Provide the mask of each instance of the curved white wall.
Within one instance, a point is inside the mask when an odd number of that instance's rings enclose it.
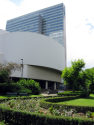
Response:
[[[13,32],[11,33],[7,33],[2,35],[2,50],[4,54],[6,61],[11,62],[21,63],[21,59],[23,59],[24,64],[31,65],[33,65],[47,67],[55,69],[60,70],[64,69],[65,65],[65,48],[57,42],[49,37],[35,33],[29,32]],[[1,39],[1,35],[0,37]]]

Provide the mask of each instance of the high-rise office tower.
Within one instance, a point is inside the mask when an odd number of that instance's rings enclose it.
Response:
[[[55,5],[41,10],[24,15],[7,21],[6,30],[10,32],[6,32],[3,36],[1,34],[0,41],[0,48],[2,53],[4,53],[0,56],[3,57],[4,54],[4,59],[8,62],[13,62],[18,63],[20,62],[18,61],[23,59],[23,68],[22,73],[20,72],[15,72],[12,76],[12,77],[17,78],[21,78],[19,77],[23,76],[23,78],[31,78],[39,81],[42,87],[46,89],[53,88],[55,91],[59,86],[58,82],[59,83],[61,83],[61,71],[65,68],[66,64],[66,42],[65,37],[66,39],[65,28],[65,8],[62,2],[61,4]]]
[[[62,45],[63,45],[65,49],[65,8],[62,2],[61,4],[55,5],[38,11],[27,14],[13,19],[7,21],[6,30],[10,32],[22,31],[26,32],[27,31],[31,32],[35,32],[46,35],[47,36],[49,36],[57,41]]]

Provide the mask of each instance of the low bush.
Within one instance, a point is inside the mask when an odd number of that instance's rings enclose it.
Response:
[[[21,86],[17,85],[19,84],[13,83],[0,83],[0,94],[4,94],[4,95],[9,92],[16,92],[20,90],[21,90]]]
[[[0,120],[4,120],[11,125],[11,124],[14,125],[94,125],[94,120],[90,119],[74,118],[70,117],[52,116],[44,115],[36,113],[20,112],[22,111],[11,110],[7,108],[0,107]]]
[[[8,83],[0,83],[0,94],[5,95],[7,93],[16,93],[14,92],[19,93],[26,93],[36,95],[40,93],[41,89],[39,83],[33,80],[27,80],[23,79],[21,80],[16,83],[10,83],[12,82]]]
[[[30,79],[31,80],[27,80],[24,79],[20,80],[16,83],[19,85],[20,85],[25,88],[32,91],[32,94],[36,95],[40,93],[41,89],[39,83],[35,81]]]
[[[71,100],[79,98],[79,96],[66,96],[62,97],[56,97],[45,99],[46,102],[51,102],[55,103],[64,101]]]
[[[73,91],[75,92],[71,91],[65,91],[61,93],[58,93],[59,96],[64,96],[62,95],[67,96],[75,96],[79,95],[79,96],[84,92],[78,91]]]

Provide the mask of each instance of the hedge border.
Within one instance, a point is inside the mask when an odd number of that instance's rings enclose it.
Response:
[[[41,99],[48,98],[52,98],[53,96],[38,96],[39,97],[35,96],[37,97],[24,96],[21,96],[17,97],[10,97],[4,98],[0,98],[0,103],[8,101],[13,99],[17,100],[18,99],[33,99],[36,98],[34,99],[43,98]],[[61,97],[59,96],[55,96],[53,97]]]
[[[65,108],[69,110],[70,109],[74,109],[78,112],[84,112],[84,113],[88,111],[90,111],[94,112],[94,107],[90,106],[77,106],[69,105],[61,104],[57,104],[56,102],[64,101],[71,100],[79,98],[79,96],[65,96],[63,97],[58,97],[54,98],[42,99],[40,102],[40,106],[44,108],[50,108],[52,106],[55,108],[59,108],[60,107]],[[54,101],[55,99],[55,102]]]
[[[81,91],[73,91],[75,92],[71,91],[65,91],[63,92],[58,93],[58,96],[78,96],[76,95],[80,96],[84,93]]]
[[[5,122],[6,122],[13,125],[94,125],[94,120],[90,119],[74,118],[69,117],[53,116],[48,116],[48,115],[46,116],[41,114],[35,113],[31,113],[25,112],[14,110],[8,108],[0,107],[0,120],[5,120]]]

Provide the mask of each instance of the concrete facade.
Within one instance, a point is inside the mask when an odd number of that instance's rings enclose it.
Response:
[[[13,72],[11,76],[14,77],[18,77],[18,78],[22,77],[26,78],[30,78],[38,80],[50,81],[55,83],[54,85],[54,89],[56,89],[56,83],[60,83],[61,81],[61,71],[64,69],[65,65],[65,48],[60,44],[56,41],[52,39],[51,38],[37,33],[27,32],[3,32],[0,36],[0,63],[11,62],[17,63],[18,64],[22,64],[21,59],[23,59],[23,77],[22,75],[22,71],[19,71]],[[45,87],[46,89],[47,87],[47,83]]]

